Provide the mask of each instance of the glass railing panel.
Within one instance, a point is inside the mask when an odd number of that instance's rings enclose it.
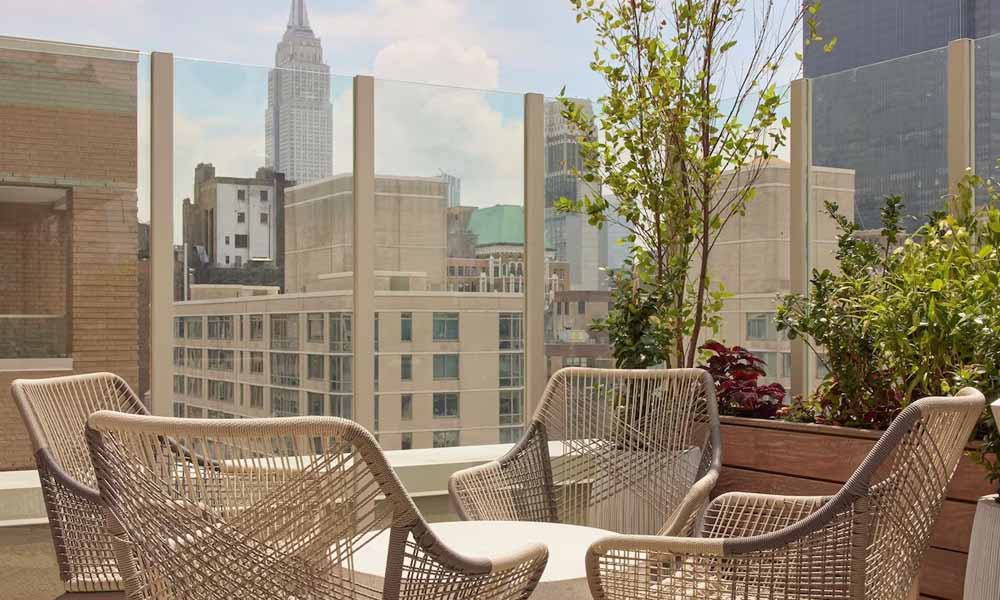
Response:
[[[353,353],[349,332],[352,320],[353,204],[353,79],[331,74],[322,60],[291,62],[281,54],[281,67],[253,66],[179,58],[174,63],[174,163],[175,320],[175,374],[183,379],[169,406],[159,406],[157,411],[184,416],[246,417],[312,415],[352,416],[353,408],[349,375]]]
[[[524,99],[519,94],[375,80],[375,309],[376,313],[375,422],[381,444],[388,449],[439,447],[516,441],[524,422],[524,202],[523,197]]]

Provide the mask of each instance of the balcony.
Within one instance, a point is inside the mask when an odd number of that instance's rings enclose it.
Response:
[[[558,98],[500,90],[498,85],[449,86],[364,75],[344,76],[324,62],[319,36],[304,48],[247,64],[158,53],[0,37],[0,304],[0,396],[12,380],[108,370],[123,376],[157,416],[238,418],[318,415],[351,418],[373,432],[425,516],[433,522],[456,519],[446,492],[449,474],[499,456],[521,435],[552,375],[564,367],[614,367],[614,336],[594,326],[614,310],[616,279],[638,247],[621,222],[595,227],[587,215],[555,208],[563,198],[618,202],[608,176],[582,171],[584,146]],[[823,208],[829,200],[886,256],[893,250],[879,226],[882,197],[902,193],[901,236],[912,231],[953,198],[966,171],[995,176],[1000,139],[995,98],[1000,97],[1000,33],[776,84],[775,120],[760,137],[787,135],[788,144],[718,174],[728,186],[745,163],[756,166],[752,203],[730,215],[707,264],[708,279],[729,291],[714,309],[711,336],[763,360],[763,381],[807,397],[829,381],[827,348],[790,338],[777,327],[782,296],[814,290],[813,272],[840,272],[837,223]],[[723,471],[715,493],[734,491],[821,495],[835,491],[869,451],[878,433],[819,424],[723,417]],[[53,597],[61,591],[29,440],[10,402],[0,402],[0,573],[16,597]],[[960,600],[976,499],[991,492],[979,468],[963,458],[933,533],[920,591],[925,600]],[[601,91],[569,103],[595,127],[602,112]],[[280,63],[287,56],[312,57],[319,47],[318,64]],[[298,128],[299,147],[289,148],[287,129]],[[923,295],[942,294],[951,278]]]

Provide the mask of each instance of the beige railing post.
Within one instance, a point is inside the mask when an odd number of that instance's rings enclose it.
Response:
[[[374,160],[374,80],[371,76],[355,76],[353,83],[353,267],[353,378],[353,419],[374,432],[374,324],[375,312],[374,289],[374,264],[375,246],[374,225],[375,183]]]
[[[947,69],[947,149],[948,189],[949,193],[955,193],[961,180],[969,170],[974,171],[975,166],[974,121],[974,88],[975,82],[974,59],[974,40],[964,38],[951,41],[948,46]]]
[[[173,201],[173,176],[174,172],[173,149],[173,53],[153,52],[151,56],[150,119],[150,262],[150,384],[151,412],[160,415],[172,414],[172,362],[174,302]]]
[[[526,393],[524,415],[530,417],[540,399],[547,381],[547,366],[544,343],[544,303],[545,299],[544,226],[545,194],[544,171],[544,98],[541,94],[529,93],[524,96],[524,207],[525,229],[525,345]]]
[[[813,213],[810,208],[812,202],[809,181],[809,170],[811,159],[811,80],[799,79],[792,82],[790,115],[791,121],[790,150],[790,283],[791,293],[808,294],[810,264],[809,216]],[[812,354],[801,339],[791,340],[791,395],[804,394],[811,390],[812,371]]]

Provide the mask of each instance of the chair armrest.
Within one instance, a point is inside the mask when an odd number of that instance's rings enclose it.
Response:
[[[699,518],[704,514],[709,502],[711,493],[719,477],[718,471],[713,469],[696,481],[678,505],[668,521],[657,534],[663,536],[680,536],[689,537],[695,535]]]
[[[772,533],[790,526],[804,519],[825,505],[832,498],[828,496],[790,496],[735,492],[721,495],[711,502],[705,510],[704,522],[700,532],[701,536],[711,538],[720,538],[747,537]]]
[[[513,448],[500,458],[485,464],[456,472],[449,479],[449,491],[456,512],[464,520],[555,521],[557,516],[553,488],[547,437],[541,424],[536,422],[529,427],[524,436]]]
[[[52,478],[52,482],[72,494],[95,505],[100,505],[100,495],[98,490],[78,480],[64,470],[55,459],[51,451],[43,446],[35,454],[36,462],[43,485],[43,490],[45,486],[44,477]]]

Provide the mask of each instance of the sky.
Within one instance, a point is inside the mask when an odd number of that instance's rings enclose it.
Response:
[[[376,78],[376,172],[385,174],[431,176],[443,171],[462,177],[463,205],[522,204],[523,93],[532,91],[554,97],[564,85],[570,96],[596,98],[602,94],[602,81],[587,68],[593,53],[593,30],[586,24],[577,24],[569,0],[306,0],[311,27],[322,42],[325,61],[336,76],[331,83],[335,173],[351,170],[351,75],[372,73]],[[0,34],[175,54],[175,231],[180,235],[180,208],[183,198],[191,195],[194,165],[212,161],[219,176],[250,177],[263,162],[267,72],[288,20],[289,0],[6,0]],[[139,218],[148,220],[148,141],[144,125],[148,115],[148,58],[140,62],[139,119]]]

